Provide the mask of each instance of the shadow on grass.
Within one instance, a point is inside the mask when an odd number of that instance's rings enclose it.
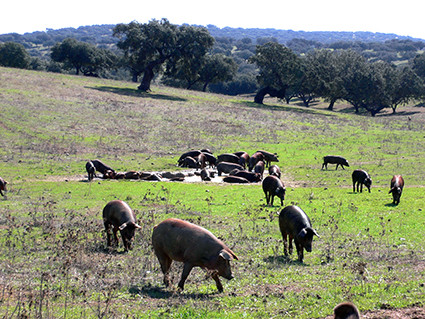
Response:
[[[279,264],[292,265],[305,266],[309,266],[303,262],[299,262],[297,258],[295,256],[295,259],[292,259],[289,257],[283,255],[281,256],[269,256],[263,259],[264,261],[265,262],[273,264]]]
[[[395,204],[391,202],[392,203],[388,203],[384,205],[387,207],[397,207],[398,205],[399,204]]]
[[[152,284],[148,284],[141,287],[133,286],[129,288],[129,293],[135,295],[142,295],[147,296],[151,298],[158,299],[167,299],[171,297],[175,297],[189,299],[209,299],[212,294],[210,293],[181,293],[177,291],[173,291],[166,288],[155,286],[150,285]]]
[[[336,114],[334,114],[322,112],[322,110],[318,110],[311,108],[300,106],[299,107],[291,105],[283,106],[284,105],[261,104],[253,102],[238,102],[238,104],[242,104],[247,106],[248,107],[266,110],[270,110],[286,112],[292,112],[304,114],[310,114],[327,116],[329,117],[336,116]]]
[[[163,94],[151,93],[144,92],[137,89],[125,88],[114,87],[108,86],[100,86],[98,87],[87,87],[87,88],[100,91],[103,92],[108,92],[121,95],[128,96],[140,97],[145,98],[149,98],[161,100],[178,101],[186,101],[188,100],[182,98]]]

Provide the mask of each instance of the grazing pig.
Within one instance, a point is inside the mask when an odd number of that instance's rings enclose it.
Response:
[[[212,278],[215,280],[218,291],[223,292],[223,287],[218,276],[221,276],[229,280],[233,278],[229,261],[233,259],[238,259],[236,255],[220,240],[209,231],[201,227],[183,220],[171,218],[160,223],[154,227],[152,237],[152,243],[154,251],[159,261],[164,277],[163,283],[168,287],[171,283],[169,277],[169,271],[173,260],[184,263],[183,271],[178,286],[182,291],[184,288],[184,283],[193,267],[200,267],[212,271]]]
[[[279,162],[278,158],[276,153],[271,153],[267,151],[261,150],[260,150],[256,152],[258,152],[262,153],[264,157],[264,162],[265,160],[266,167],[269,167],[271,163],[272,162]]]
[[[254,172],[260,174],[260,175],[261,180],[263,177],[264,169],[265,165],[263,161],[259,161],[254,167]]]
[[[358,319],[360,318],[360,314],[358,309],[357,308],[353,303],[349,302],[345,302],[338,304],[334,309],[334,319]]]
[[[327,165],[330,164],[336,164],[336,171],[339,165],[340,166],[345,170],[344,166],[350,167],[348,166],[350,166],[345,158],[344,158],[340,156],[326,156],[323,158],[322,171],[324,167],[327,169]]]
[[[370,188],[372,184],[372,180],[367,172],[363,170],[359,169],[353,171],[352,176],[353,188],[353,192],[355,192],[355,186],[357,183],[357,192],[359,192],[359,185],[360,187],[360,192],[362,192],[363,185],[364,185],[368,188],[369,194],[370,192]]]
[[[250,181],[243,177],[231,175],[232,176],[227,176],[224,178],[223,179],[224,182],[229,183],[234,183],[243,184],[250,183]]]
[[[246,179],[250,182],[254,182],[253,183],[262,181],[261,180],[261,176],[259,173],[249,172],[245,170],[235,170],[231,172],[230,175],[240,177],[242,177]]]
[[[205,168],[203,168],[200,173],[201,179],[203,181],[211,181],[211,179],[210,172]]]
[[[280,179],[275,176],[271,175],[270,175],[263,179],[262,186],[266,199],[267,205],[273,206],[274,195],[281,199],[281,205],[283,205],[283,201],[285,196],[286,189],[283,183]]]
[[[230,173],[233,169],[243,170],[243,167],[240,165],[235,163],[225,162],[221,162],[217,164],[217,168],[218,176],[221,176],[222,173]]]
[[[198,168],[202,169],[206,167],[206,161],[207,161],[206,157],[204,153],[201,153],[193,159],[197,160],[196,161],[197,167]]]
[[[404,180],[402,176],[400,175],[394,175],[391,181],[390,185],[390,189],[389,193],[392,193],[393,199],[393,203],[394,205],[398,205],[400,201],[400,197],[401,197],[404,185]]]
[[[98,171],[104,175],[107,171],[111,171],[115,173],[115,170],[110,167],[106,165],[102,162],[99,160],[94,160],[90,161],[92,162],[96,170],[97,171]]]
[[[256,152],[250,157],[248,166],[248,170],[251,171],[252,171],[256,164],[260,161],[264,161],[265,159],[263,153],[259,152]]]
[[[205,161],[210,165],[208,166],[215,167],[217,163],[217,159],[213,154],[206,152],[202,152],[204,155],[206,159]]]
[[[309,218],[303,210],[297,206],[290,205],[284,208],[279,215],[279,227],[283,238],[284,246],[284,252],[285,256],[288,256],[287,240],[289,236],[289,254],[292,254],[293,249],[292,240],[294,240],[297,251],[299,262],[303,262],[303,248],[308,252],[311,252],[313,235],[319,236],[315,230],[313,229]]]
[[[6,192],[7,190],[6,185],[9,183],[3,179],[4,178],[0,177],[0,195],[3,196],[4,196],[3,192],[2,191]]]
[[[90,181],[95,177],[96,177],[95,171],[96,171],[94,164],[90,161],[88,161],[85,166],[86,168],[86,170],[88,174],[88,181]]]
[[[182,164],[181,163],[181,167],[194,168],[198,168],[198,166],[197,162],[193,157],[189,156],[188,156],[186,157],[185,157]]]
[[[280,168],[276,165],[271,165],[268,170],[269,170],[269,175],[273,175],[279,178],[281,178],[281,172]]]
[[[114,239],[114,245],[118,245],[118,240],[117,233],[119,229],[123,242],[124,248],[126,252],[132,248],[132,243],[136,228],[142,228],[137,224],[135,214],[126,202],[119,200],[113,200],[106,205],[103,210],[103,220],[105,229],[107,236],[107,246],[111,246],[111,236],[112,238],[111,230],[112,228]]]
[[[249,154],[243,151],[241,152],[236,152],[235,155],[239,156],[239,164],[244,167],[244,170],[246,167],[249,163],[249,158],[250,158]]]
[[[183,163],[185,158],[189,156],[193,158],[199,155],[202,152],[199,150],[193,150],[182,154],[178,160],[178,166],[182,166]]]
[[[220,155],[217,157],[217,163],[224,162],[234,163],[238,164],[240,159],[237,155],[229,153],[225,153]]]

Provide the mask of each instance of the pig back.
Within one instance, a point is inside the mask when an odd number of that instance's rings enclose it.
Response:
[[[173,260],[184,262],[190,262],[195,265],[201,266],[205,266],[204,263],[214,257],[218,256],[219,252],[224,249],[230,253],[235,259],[236,257],[232,251],[220,240],[209,231],[204,228],[188,222],[178,219],[171,218],[162,222],[155,226],[152,235],[152,244],[155,251],[166,255]]]
[[[103,210],[103,219],[105,223],[109,223],[117,227],[125,223],[129,224],[130,223],[137,224],[135,216],[128,204],[123,201],[119,200],[113,200],[106,205]]]
[[[294,237],[304,228],[311,227],[311,222],[309,218],[305,212],[301,208],[297,206],[292,205],[284,208],[281,212],[279,216],[279,226],[282,233],[290,234]]]

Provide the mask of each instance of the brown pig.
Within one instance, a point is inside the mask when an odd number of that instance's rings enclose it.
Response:
[[[169,277],[169,271],[173,260],[184,263],[183,271],[178,286],[182,291],[184,288],[184,283],[193,267],[200,267],[212,271],[211,277],[215,280],[218,291],[223,292],[223,287],[218,276],[221,276],[229,280],[233,278],[229,261],[233,259],[238,259],[236,255],[220,240],[209,231],[201,227],[183,220],[171,218],[160,223],[154,227],[152,237],[152,244],[164,275],[164,284],[168,287],[171,283]]]
[[[4,196],[4,195],[2,191],[6,192],[7,190],[6,185],[9,183],[6,181],[1,177],[0,178],[0,195]]]
[[[131,250],[132,246],[132,242],[135,234],[135,229],[142,227],[137,224],[135,214],[126,202],[119,200],[113,200],[106,205],[103,210],[103,219],[106,235],[107,233],[107,246],[111,246],[111,236],[112,238],[111,229],[112,229],[114,237],[114,245],[118,245],[118,240],[117,233],[119,229],[121,235],[124,246],[125,251]]]
[[[292,240],[294,240],[297,251],[299,261],[303,263],[303,252],[304,248],[307,252],[311,252],[312,248],[312,241],[313,235],[319,236],[316,231],[312,228],[311,221],[307,215],[300,207],[291,205],[284,208],[279,215],[279,227],[283,238],[284,246],[284,252],[285,256],[288,256],[287,238],[289,237],[289,254],[292,254],[293,247],[292,246]]]
[[[273,204],[274,196],[278,196],[281,200],[281,205],[283,205],[283,201],[285,196],[286,189],[283,183],[280,179],[275,176],[271,175],[270,175],[263,179],[262,186],[266,199],[267,205],[269,205],[273,206]]]
[[[273,175],[279,178],[281,177],[281,172],[280,168],[276,165],[271,165],[269,168],[269,175]]]
[[[391,181],[390,186],[391,189],[390,189],[389,193],[392,193],[393,199],[393,203],[394,205],[398,205],[400,201],[400,199],[404,185],[404,180],[402,176],[400,175],[394,175]]]

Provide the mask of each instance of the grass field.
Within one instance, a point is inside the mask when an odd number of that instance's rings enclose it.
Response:
[[[9,318],[327,318],[337,303],[348,300],[354,302],[366,318],[405,318],[425,316],[425,259],[424,255],[425,215],[425,109],[414,105],[402,106],[394,116],[388,112],[372,117],[354,114],[348,105],[340,103],[332,113],[326,110],[327,104],[321,101],[308,108],[267,99],[264,105],[253,104],[252,97],[231,97],[155,86],[151,94],[138,93],[137,84],[91,78],[0,68],[0,176],[9,182],[7,196],[0,199],[0,317]],[[267,208],[260,184],[236,185],[217,183],[191,183],[102,180],[87,181],[84,164],[87,160],[98,158],[120,171],[177,171],[176,161],[184,151],[209,147],[215,154],[244,150],[250,154],[260,149],[278,153],[287,191],[284,205],[297,204],[308,214],[321,238],[314,238],[312,253],[306,253],[302,264],[296,261],[296,255],[286,260],[278,225],[279,204]],[[227,244],[240,258],[232,263],[233,281],[223,280],[224,292],[218,294],[214,281],[198,268],[193,269],[183,291],[164,287],[158,261],[152,252],[150,241],[153,225],[169,217],[186,219],[210,230]],[[102,208],[112,199],[124,199],[134,210],[142,228],[136,233],[134,250],[124,255],[122,245],[116,249],[107,249],[101,217]],[[358,168],[366,169],[373,179],[372,192],[352,193],[351,171]],[[399,206],[393,206],[388,184],[393,174],[403,174],[406,184]],[[341,155],[348,159],[350,168],[321,170],[322,156],[330,154]],[[182,271],[181,264],[175,263],[172,269],[175,286]]]

